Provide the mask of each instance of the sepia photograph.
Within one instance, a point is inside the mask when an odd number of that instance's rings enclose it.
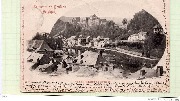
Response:
[[[168,13],[169,2],[162,0],[92,0],[89,1],[85,0],[69,1],[63,0],[21,0],[21,92],[64,92],[62,93],[70,92],[109,92],[124,93],[147,92],[169,92],[169,73],[170,69],[169,64],[169,11]]]

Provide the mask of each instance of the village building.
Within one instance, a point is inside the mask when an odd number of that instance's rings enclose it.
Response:
[[[77,38],[76,36],[71,36],[71,37],[67,39],[67,44],[69,47],[73,47],[74,46],[78,43]]]
[[[105,45],[110,43],[110,39],[108,38],[104,38],[100,36],[96,37],[98,38],[93,38],[94,46],[95,47],[101,48],[105,46]]]
[[[92,37],[88,36],[87,37],[80,35],[77,41],[77,45],[80,46],[88,46],[90,42],[92,39]]]
[[[157,26],[156,24],[153,28],[154,35],[155,34],[163,34],[163,29],[159,23]]]
[[[53,57],[60,57],[64,54],[63,50],[54,50],[54,54],[55,56]]]
[[[113,71],[114,69],[114,65],[110,64],[106,62],[102,63],[101,64],[101,68],[98,70],[105,71]]]
[[[86,38],[81,36],[78,38],[78,43],[77,41],[78,45],[79,46],[87,44],[86,43]]]
[[[68,55],[64,55],[62,58],[67,64],[71,64],[73,61],[73,57]]]
[[[131,42],[144,41],[147,37],[147,32],[141,32],[143,31],[140,32],[137,34],[130,35],[128,38],[128,41]]]
[[[90,47],[94,47],[94,42],[95,41],[91,40],[88,45]]]
[[[97,52],[87,51],[86,51],[80,55],[76,58],[77,60],[77,62],[75,62],[82,66],[86,66],[94,68],[98,69],[96,70],[107,71],[112,70],[112,66],[109,67],[108,63],[106,59],[101,56],[103,55]]]
[[[34,63],[38,62],[39,61],[41,65],[46,64],[47,64],[51,61],[52,57],[52,55],[48,54],[42,54],[34,52],[27,58],[27,61]]]
[[[35,63],[39,61],[37,60],[40,60],[43,56],[43,54],[41,54],[33,52],[27,59],[28,63],[29,62]]]
[[[54,51],[47,45],[47,43],[43,40],[36,40],[35,43],[36,44],[32,47],[36,49],[35,51],[40,53],[44,53],[48,52],[49,53]]]
[[[92,37],[91,36],[87,36],[86,38],[86,42],[89,43],[92,39]]]
[[[110,38],[103,38],[105,43],[106,44],[110,44]]]
[[[99,42],[97,47],[100,48],[104,47],[105,45],[105,41],[101,41]]]
[[[28,49],[31,50],[32,50],[39,53],[49,52],[53,52],[53,51],[47,44],[44,40],[33,40],[29,42],[29,46]]]

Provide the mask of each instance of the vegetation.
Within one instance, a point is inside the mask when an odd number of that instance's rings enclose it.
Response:
[[[127,39],[130,35],[143,31],[148,33],[148,35],[147,39],[145,43],[145,47],[143,47],[140,45],[135,45],[141,52],[143,48],[148,49],[148,51],[151,51],[153,49],[162,51],[159,53],[162,55],[165,48],[166,43],[166,39],[165,35],[159,34],[154,34],[153,32],[153,28],[154,26],[159,24],[159,22],[150,14],[144,10],[137,12],[131,20],[129,22],[125,17],[122,21],[122,25],[127,25],[127,28],[123,28],[116,26],[116,24],[112,21],[108,21],[104,26],[103,24],[101,25],[92,26],[88,28],[84,28],[81,24],[74,24],[67,22],[63,22],[62,20],[58,19],[51,31],[49,35],[50,35],[50,37],[58,36],[62,36],[61,35],[66,38],[68,38],[72,36],[77,36],[81,35],[86,37],[87,36],[95,37],[99,36],[106,37],[110,38],[112,41],[115,41]],[[33,40],[37,39],[38,40],[45,40],[52,49],[61,49],[62,43],[62,39],[47,38],[44,36],[37,33],[36,36],[33,37]],[[124,44],[131,48],[135,46],[133,45]],[[57,46],[58,44],[58,48]]]
[[[126,33],[127,31],[121,28],[117,27],[113,21],[109,21],[105,24],[107,25],[99,25],[90,27],[86,29],[87,28],[82,29],[84,28],[80,25],[75,24],[71,24],[67,22],[64,22],[59,19],[54,25],[54,26],[51,31],[50,35],[53,36],[57,34],[60,34],[67,38],[69,38],[71,36],[78,36],[80,35],[85,36],[98,37],[96,36],[108,37],[113,40],[115,40],[115,38]]]
[[[52,37],[56,35],[61,35],[67,38],[71,37],[72,36],[76,36],[78,33],[79,32],[83,31],[82,30],[81,31],[82,27],[78,25],[71,24],[68,22],[64,22],[59,19],[58,19],[56,23],[55,23],[53,28],[52,29],[50,33],[50,37],[51,35]]]
[[[50,48],[56,50],[54,49],[59,49],[57,50],[62,49],[62,46],[63,42],[61,38],[56,38],[48,37],[47,34],[49,33],[44,33],[42,36],[38,31],[36,34],[32,39],[33,40],[43,40],[47,43]]]
[[[43,34],[42,36],[38,31],[36,34],[32,39],[33,40],[44,40]]]
[[[160,23],[156,20],[158,19],[156,19],[150,14],[144,10],[141,11],[135,14],[133,19],[130,20],[130,23],[129,23],[127,28],[135,33],[141,31],[139,30],[146,32],[153,33],[153,27],[158,24]]]
[[[128,22],[126,18],[124,18],[122,22],[123,25],[127,24]]]
[[[130,30],[134,33],[138,33],[136,32],[141,31],[148,32],[148,37],[145,43],[145,47],[147,50],[148,48],[151,53],[151,55],[161,57],[163,54],[165,49],[166,43],[166,36],[163,34],[159,34],[161,33],[154,34],[153,29],[154,26],[159,24],[160,25],[158,21],[150,14],[144,10],[141,11],[135,14],[133,19],[132,19],[128,25],[128,30]],[[153,50],[159,50],[157,51],[151,51]]]

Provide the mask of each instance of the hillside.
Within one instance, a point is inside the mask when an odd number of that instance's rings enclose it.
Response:
[[[94,25],[89,27],[85,27],[81,24],[75,24],[71,22],[73,18],[71,17],[62,17],[57,20],[57,21],[54,25],[50,33],[51,38],[52,37],[62,35],[67,38],[71,36],[79,36],[79,35],[95,37],[99,36],[108,37],[112,39],[114,39],[118,36],[122,35],[126,32],[124,30],[115,25],[115,22],[111,21],[107,21],[107,23],[106,24]]]
[[[93,22],[89,22],[89,20],[87,21],[86,17],[83,17],[82,18],[78,17],[66,17],[64,16],[60,17],[54,25],[50,33],[50,36],[57,36],[62,35],[67,38],[71,36],[76,36],[80,35],[87,36],[95,37],[99,36],[108,37],[112,40],[120,40],[124,38],[126,38],[131,35],[137,33],[141,31],[147,32],[153,35],[153,27],[159,23],[153,16],[144,10],[137,12],[131,20],[128,18],[126,18],[128,22],[127,24],[127,28],[123,28],[119,26],[120,24],[120,20],[123,20],[120,18],[110,18],[106,17],[102,18],[105,19],[106,21],[106,23],[104,24],[97,24],[95,25],[90,23],[94,23]],[[94,14],[93,16],[90,16],[94,19],[102,19],[98,17]],[[90,26],[88,25],[89,23],[93,26]],[[89,17],[87,17],[87,18],[91,18]],[[75,20],[75,22],[72,21]],[[95,20],[96,23],[97,20]],[[116,23],[118,22],[119,24]],[[113,19],[115,20],[112,20]]]
[[[60,33],[60,32],[64,31],[66,26],[65,22],[61,21],[63,20],[58,19],[56,23],[54,25],[50,33],[51,38],[52,37],[56,35],[59,35]]]

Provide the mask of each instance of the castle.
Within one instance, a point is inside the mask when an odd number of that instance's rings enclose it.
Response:
[[[89,16],[91,17],[61,17],[60,19],[65,22],[68,22],[72,24],[76,24],[80,25],[85,28],[87,28],[92,26],[103,25],[101,24],[105,25],[107,22],[107,20],[105,19],[101,19],[94,14],[94,15]]]

